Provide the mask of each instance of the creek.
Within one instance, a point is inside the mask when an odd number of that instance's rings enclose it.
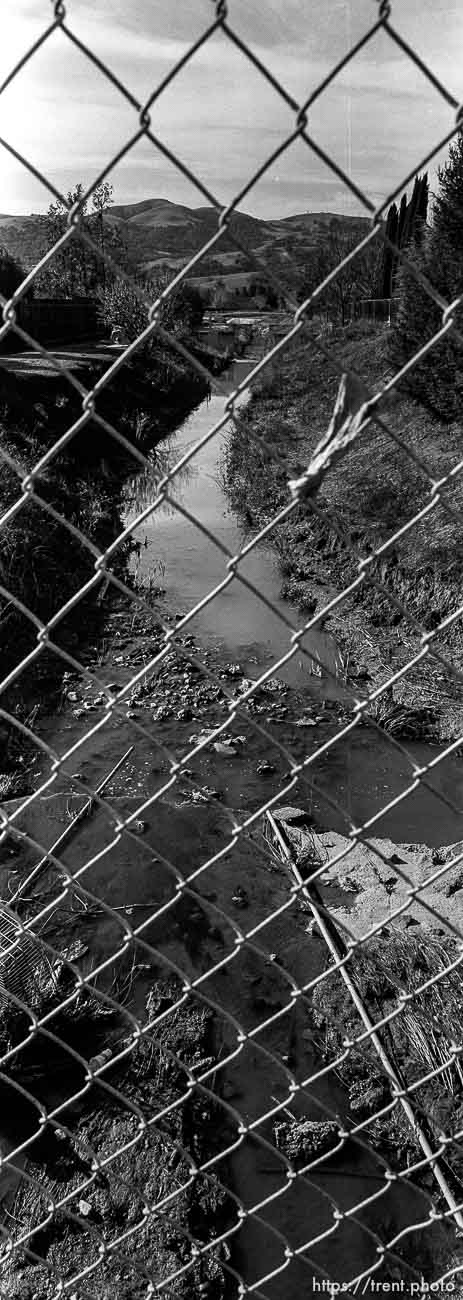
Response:
[[[250,538],[231,509],[223,485],[223,457],[230,426],[226,426],[200,447],[171,483],[171,501],[162,503],[140,526],[135,536],[140,543],[139,579],[161,585],[165,592],[162,604],[172,617],[198,608],[187,628],[204,644],[225,647],[229,660],[238,661],[246,677],[253,677],[289,651],[291,632],[284,620],[300,627],[301,615],[280,597],[281,578],[276,555],[269,541],[258,543],[240,562],[234,578],[210,599],[210,595],[226,579],[228,558],[221,546],[235,556]],[[359,824],[396,798],[412,778],[412,765],[403,754],[373,728],[363,727],[335,746],[329,757],[329,791]],[[462,834],[460,810],[463,803],[463,766],[457,758],[446,759],[427,779],[440,798],[422,786],[384,815],[372,833],[401,841],[438,845],[458,841]],[[153,467],[127,486],[128,522],[153,500],[153,485],[216,425],[223,415],[223,396],[216,394],[205,400],[153,454]],[[307,702],[344,696],[345,692],[340,680],[312,675],[310,659],[299,650],[288,663],[275,671],[290,684],[307,693]],[[312,630],[302,642],[335,676],[341,659],[335,640],[326,632]],[[223,381],[231,393],[254,364],[248,359],[236,360]],[[427,744],[407,743],[408,754],[421,766],[436,759],[437,749]],[[320,816],[324,824],[343,830],[342,821],[325,807]],[[318,801],[315,795],[312,809],[318,813]],[[244,577],[255,590],[240,580]]]

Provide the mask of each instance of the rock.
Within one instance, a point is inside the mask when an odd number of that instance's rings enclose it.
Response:
[[[90,1203],[83,1199],[78,1200],[78,1210],[80,1214],[84,1217],[88,1217],[92,1211],[92,1207]]]
[[[280,678],[274,677],[263,683],[261,687],[262,691],[271,693],[280,692],[287,692],[287,686]]]
[[[233,747],[233,746],[224,742],[219,741],[214,743],[213,747],[216,752],[220,755],[228,758],[237,756],[236,750]]]
[[[316,720],[308,718],[304,719],[306,718],[298,720],[294,725],[299,728],[311,727],[315,727],[317,724]]]
[[[339,1125],[333,1121],[320,1121],[302,1120],[304,1121],[278,1122],[274,1125],[275,1144],[290,1161],[306,1164],[310,1159],[327,1153],[331,1150],[335,1151],[339,1146]]]
[[[276,771],[275,765],[264,759],[257,764],[256,771],[258,775],[270,775]]]
[[[352,876],[348,875],[340,875],[338,878],[338,886],[345,892],[358,893],[362,892],[362,888]],[[334,880],[329,882],[330,883],[335,884]]]
[[[294,806],[283,806],[273,809],[273,816],[276,821],[284,821],[290,824],[308,826],[312,825],[314,820],[310,813]]]
[[[240,886],[238,886],[235,891],[232,897],[232,902],[238,907],[242,908],[246,908],[249,904],[248,897],[245,890]]]
[[[445,850],[437,848],[432,851],[431,858],[432,864],[437,866],[445,864],[446,859],[446,855]]]
[[[390,877],[380,879],[383,886],[388,893],[392,891],[395,887],[398,881],[398,877],[393,875],[389,876]],[[396,854],[392,856],[396,859]]]
[[[135,834],[140,835],[145,833],[148,828],[148,824],[144,821],[136,820],[130,824],[129,829]]]
[[[446,897],[450,898],[461,889],[463,888],[463,873],[460,873],[454,881],[448,884],[447,888],[445,889],[445,893]]]
[[[239,664],[232,664],[234,663],[225,665],[223,673],[221,676],[226,677],[233,678],[242,677],[243,675],[242,670]]]

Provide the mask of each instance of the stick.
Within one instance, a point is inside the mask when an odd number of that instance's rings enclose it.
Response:
[[[15,905],[21,898],[32,882],[36,882],[39,876],[49,863],[49,856],[70,840],[80,822],[93,811],[97,796],[101,794],[112,778],[125,762],[133,751],[134,746],[131,746],[99,784],[93,793],[59,837],[52,845],[47,853],[20,884],[9,902],[10,907]]]

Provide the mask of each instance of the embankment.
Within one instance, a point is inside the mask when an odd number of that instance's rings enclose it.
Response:
[[[433,507],[364,570],[361,583],[329,619],[341,647],[351,681],[369,681],[377,685],[403,666],[420,645],[421,627],[429,634],[458,610],[461,598],[462,561],[459,481],[457,476],[443,499],[430,487],[459,461],[460,426],[444,424],[399,391],[386,417],[397,438],[393,439],[382,427],[370,426],[338,466],[331,471],[317,497],[317,513],[309,506],[301,507],[271,534],[280,558],[285,594],[297,603],[306,620],[333,595],[359,577],[358,560],[373,554],[432,500]],[[302,471],[330,421],[340,375],[312,344],[289,351],[261,382],[240,418],[240,432],[230,440],[226,481],[231,500],[253,530],[269,522],[288,500],[288,480]],[[440,740],[460,734],[463,720],[463,694],[454,677],[429,656],[397,685],[378,719],[394,726],[397,710],[407,712],[411,729],[411,711],[424,705],[429,713],[416,724],[426,729],[411,734]],[[390,377],[387,330],[375,333],[357,325],[335,335],[329,347],[342,371],[355,370],[374,395]],[[458,619],[431,641],[432,648],[460,667],[463,645]]]
[[[82,394],[64,377],[35,374],[19,379],[3,371],[1,381],[0,438],[4,457],[0,490],[0,515],[3,519],[0,541],[0,679],[10,679],[2,694],[2,708],[25,721],[59,685],[65,665],[52,643],[73,654],[92,637],[98,625],[103,582],[88,586],[95,577],[95,557],[123,532],[121,494],[125,479],[137,469],[136,451],[148,452],[180,423],[207,393],[207,383],[194,370],[156,360],[148,366],[146,359],[132,361],[121,370],[95,401],[97,414],[134,446],[134,455],[94,418],[82,420]],[[6,720],[1,725],[3,749],[3,794],[12,793],[24,779],[24,744]],[[109,568],[118,574],[125,572],[131,542],[122,544],[112,556]],[[51,619],[68,604],[68,610],[55,625],[47,643],[37,644],[37,628]],[[99,364],[79,372],[78,379],[89,390],[98,379],[104,367]],[[26,491],[20,485],[33,470],[33,478]],[[78,592],[88,587],[86,595],[72,603]]]

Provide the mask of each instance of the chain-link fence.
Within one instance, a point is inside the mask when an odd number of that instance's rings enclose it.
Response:
[[[459,604],[424,626],[401,588],[391,588],[387,563],[415,531],[440,516],[456,539],[461,517],[454,489],[461,469],[457,442],[442,474],[429,465],[410,427],[397,426],[389,395],[448,335],[458,342],[457,300],[446,302],[406,251],[400,257],[439,311],[439,327],[428,342],[378,386],[358,378],[338,347],[313,323],[313,308],[353,259],[377,241],[388,244],[383,216],[395,196],[388,194],[378,209],[310,134],[310,108],[380,29],[424,75],[448,106],[448,132],[423,159],[418,140],[412,172],[397,186],[397,195],[459,130],[458,103],[392,23],[390,3],[375,5],[374,24],[300,105],[233,26],[233,7],[219,0],[212,21],[144,103],[77,36],[60,0],[49,25],[12,71],[3,92],[55,31],[80,51],[133,109],[133,133],[69,211],[66,230],[3,305],[2,347],[28,348],[49,372],[39,392],[6,386],[1,454],[8,485],[2,515],[2,726],[6,750],[28,755],[32,784],[2,808],[1,1234],[2,1296],[295,1296],[342,1286],[347,1292],[458,1290],[463,1222],[461,1024],[460,848],[439,849],[439,815],[458,841],[458,778],[440,777],[463,742],[458,732],[430,748],[415,746],[383,718],[396,687],[446,679],[456,700],[463,676],[452,634],[462,613]],[[64,356],[39,344],[21,325],[20,306],[39,275],[77,239],[101,256],[101,246],[81,222],[86,202],[141,139],[163,154],[217,212],[217,230],[153,301],[106,248],[106,269],[130,285],[149,315],[135,340],[103,355],[96,382]],[[227,207],[155,133],[155,103],[195,54],[220,31],[295,114],[291,132]],[[262,438],[242,397],[262,390],[296,346],[341,381],[327,435],[317,438],[306,471],[288,472],[286,498],[244,535],[235,554],[181,494],[184,476],[218,434],[257,453],[262,477],[285,464],[278,441]],[[235,210],[296,139],[325,163],[372,219],[365,236],[301,305],[271,263],[240,240],[232,221]],[[245,254],[286,305],[287,325],[270,347],[253,337],[249,363],[233,389],[209,370],[201,353],[167,326],[165,312],[179,286],[225,238]],[[179,444],[164,471],[116,415],[126,381],[136,426],[138,360],[152,341],[223,401],[220,412],[192,444]],[[378,433],[426,487],[427,496],[366,553],[346,529],[335,503],[319,491],[360,446],[368,460]],[[300,620],[254,582],[248,561],[296,519],[328,529],[352,555],[348,582],[324,592],[313,614]],[[220,573],[176,620],[167,612],[159,582],[140,580],[128,559],[129,546],[166,508],[185,528],[185,554],[194,533],[220,562]],[[414,641],[369,690],[350,674],[346,649],[341,667],[321,629],[366,589],[412,628]],[[285,647],[248,677],[197,631],[198,620],[234,587],[280,625]],[[11,535],[31,515],[77,557],[73,585],[64,595],[52,574],[47,607],[23,599],[11,560]],[[50,492],[50,475],[77,447],[72,472],[97,444],[105,447],[94,471],[104,477],[112,537],[103,543],[84,529],[67,496]],[[367,769],[388,772],[360,818],[344,802],[337,764],[364,762],[355,746],[368,723]],[[110,500],[122,468],[145,482],[144,500],[115,529]],[[405,841],[408,810],[419,796],[418,819],[435,810],[434,850]],[[2,139],[2,145],[62,203],[52,182]],[[34,576],[39,544],[27,530],[25,564]],[[213,761],[221,764],[222,792],[203,783]],[[296,663],[315,674],[302,692],[291,672]],[[35,429],[51,401],[62,423]],[[399,849],[386,837],[397,813]],[[43,680],[57,707],[43,710]],[[30,401],[34,436],[23,418]],[[21,431],[12,444],[7,423]]]

